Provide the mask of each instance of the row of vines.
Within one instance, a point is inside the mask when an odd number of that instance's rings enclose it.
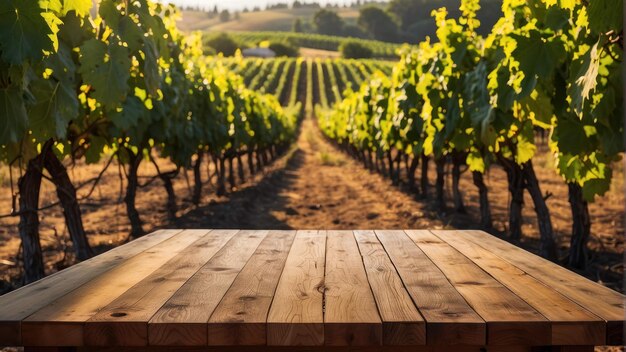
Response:
[[[0,161],[9,165],[13,197],[12,212],[3,216],[18,217],[24,267],[24,284],[44,277],[44,266],[39,235],[40,189],[42,182],[49,181],[57,187],[58,203],[49,206],[61,206],[77,259],[84,260],[93,255],[83,224],[77,188],[68,173],[68,168],[79,163],[101,163],[104,167],[101,174],[116,160],[126,179],[124,202],[131,227],[131,238],[145,234],[144,225],[135,205],[136,192],[140,184],[137,173],[141,162],[153,163],[167,191],[169,207],[176,206],[171,180],[184,168],[193,168],[195,177],[194,202],[199,202],[202,189],[200,166],[207,156],[213,159],[218,177],[218,192],[225,192],[226,163],[232,168],[233,159],[238,162],[241,170],[242,155],[247,155],[251,174],[267,164],[290,144],[297,131],[298,107],[283,108],[276,97],[247,89],[243,79],[224,67],[212,65],[212,59],[203,57],[200,35],[181,35],[174,26],[179,15],[174,7],[147,0],[101,0],[95,18],[90,15],[92,0],[39,1],[35,0],[2,0],[0,4],[0,106],[3,115],[0,130]],[[283,89],[287,83],[278,76],[279,67],[272,78],[262,82],[269,89]],[[161,170],[156,159],[167,159],[170,170]],[[89,181],[92,191],[100,178]]]
[[[588,257],[587,248],[591,225],[588,204],[609,190],[613,165],[622,158],[624,149],[622,70],[623,41],[621,0],[591,1],[561,0],[503,1],[503,15],[487,37],[481,37],[476,31],[479,26],[476,13],[480,7],[478,0],[462,0],[459,20],[448,18],[445,9],[434,11],[433,16],[437,24],[437,42],[424,41],[417,48],[406,49],[391,75],[378,75],[329,109],[318,111],[319,124],[324,133],[373,170],[380,170],[397,182],[404,162],[410,187],[426,197],[428,185],[427,173],[429,160],[436,164],[436,200],[440,207],[444,207],[444,171],[451,164],[454,209],[459,212],[465,211],[459,183],[461,173],[469,169],[479,192],[481,223],[485,229],[493,228],[488,190],[483,177],[493,167],[502,167],[508,176],[509,208],[508,232],[512,240],[519,241],[522,235],[522,209],[525,191],[529,192],[535,208],[541,240],[540,254],[553,260],[557,260],[557,248],[549,209],[531,161],[537,150],[536,135],[549,133],[549,147],[555,158],[554,169],[568,185],[573,224],[571,242],[567,263],[573,268],[584,268]],[[420,187],[416,183],[416,172],[421,162]]]

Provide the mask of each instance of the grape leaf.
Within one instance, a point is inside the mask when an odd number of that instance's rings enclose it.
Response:
[[[598,48],[598,42],[590,48],[590,49],[580,60],[572,65],[572,70],[573,76],[570,77],[571,85],[568,92],[571,97],[571,104],[573,109],[579,114],[581,114],[585,103],[589,98],[591,91],[594,90],[597,84],[597,79],[600,66],[600,54]]]
[[[79,102],[76,93],[76,84],[74,80],[76,67],[72,59],[71,49],[64,45],[61,45],[57,54],[51,56],[46,59],[46,65],[52,72],[53,77],[49,79],[39,78],[31,82],[30,91],[36,99],[36,103],[29,109],[30,127],[34,136],[40,140],[51,138],[58,138],[62,139],[66,137],[68,123],[77,117],[79,112]]]
[[[536,31],[530,31],[529,36],[511,35],[517,42],[517,46],[511,55],[519,62],[519,68],[525,75],[522,84],[524,91],[521,95],[529,94],[534,88],[534,81],[536,77],[541,78],[548,78],[553,72],[556,66],[560,64],[565,55],[565,50],[562,43],[558,39],[546,40]]]
[[[623,0],[592,0],[588,2],[587,9],[590,29],[596,33],[606,33],[612,30],[618,33],[622,31],[623,25]]]
[[[129,88],[128,80],[130,76],[131,62],[129,56],[128,49],[119,45],[112,43],[108,45],[96,39],[90,39],[80,47],[81,55],[80,59],[81,65],[79,72],[83,75],[84,83],[92,86],[94,90],[93,97],[101,103],[113,107],[117,107],[126,98]]]
[[[10,88],[0,89],[0,115],[5,119],[4,123],[0,126],[0,145],[5,145],[18,142],[26,131],[28,127],[28,118],[21,89],[14,87],[8,87]]]
[[[80,17],[84,17],[84,16],[88,15],[93,4],[91,0],[63,0],[63,9],[62,14],[66,16],[68,12],[73,11]]]
[[[53,31],[50,24],[42,15],[44,11],[36,0],[0,0],[0,54],[2,59],[12,64],[20,64],[27,60],[37,61],[43,58],[44,51],[53,51],[55,47],[55,41],[51,38]],[[48,13],[50,20],[54,20],[55,15]]]
[[[583,195],[584,199],[590,202],[594,200],[595,195],[599,195],[602,196],[610,189],[611,177],[609,173],[608,177],[602,178],[596,178],[590,179],[584,182],[583,187]]]

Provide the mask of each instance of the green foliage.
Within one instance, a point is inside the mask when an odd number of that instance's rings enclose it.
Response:
[[[373,53],[371,49],[364,45],[358,42],[354,41],[349,41],[341,44],[339,50],[343,58],[352,59],[365,59],[373,57]]]
[[[269,48],[270,49],[279,57],[297,57],[299,54],[299,48],[283,43],[270,43]]]
[[[366,32],[370,34],[373,39],[384,41],[393,42],[398,41],[398,26],[394,19],[389,14],[379,7],[372,6],[368,6],[361,9],[357,24]]]
[[[295,47],[304,48],[309,48],[333,51],[338,51],[341,44],[348,42],[357,42],[371,49],[373,53],[373,58],[391,58],[395,59],[399,57],[398,55],[401,45],[373,40],[340,37],[306,33],[282,32],[233,32],[228,34],[238,42],[243,43],[242,45],[255,46],[259,43],[265,41],[272,43],[283,42]]]
[[[240,46],[231,36],[225,33],[218,33],[211,36],[206,39],[205,44],[219,54],[220,53],[226,56],[233,56],[237,50]]]
[[[313,22],[317,33],[324,35],[341,35],[343,29],[344,23],[337,13],[333,11],[325,9],[322,9],[315,13],[313,18]]]
[[[184,35],[175,28],[176,8],[145,0],[100,0],[99,16],[94,19],[87,18],[92,0],[71,0],[47,2],[1,0],[0,7],[5,15],[0,22],[0,109],[6,123],[0,125],[0,146],[2,161],[7,162],[21,157],[23,166],[35,155],[40,145],[50,139],[62,147],[59,152],[77,158],[84,156],[88,163],[98,162],[102,153],[116,153],[124,161],[127,148],[141,155],[149,155],[153,149],[179,166],[188,166],[197,150],[208,150],[216,156],[235,151],[263,148],[290,141],[294,137],[297,112],[283,110],[275,97],[247,90],[239,76],[221,66],[215,66],[202,55],[200,36]],[[6,48],[10,36],[28,39],[24,43]]]
[[[436,159],[452,153],[466,155],[470,170],[484,172],[497,160],[523,164],[532,159],[537,149],[534,139],[534,129],[550,129],[550,148],[557,157],[556,170],[568,183],[577,183],[582,186],[585,199],[590,200],[610,189],[612,163],[619,159],[624,151],[623,88],[621,65],[622,20],[621,1],[596,2],[539,0],[530,2],[512,0],[503,2],[503,16],[485,39],[477,33],[480,24],[476,15],[480,8],[478,0],[465,0],[461,3],[459,20],[450,19],[445,9],[434,11],[433,15],[437,28],[437,43],[425,41],[416,49],[406,50],[390,78],[381,75],[366,83],[356,92],[352,92],[332,110],[319,115],[319,125],[328,136],[361,150],[384,151],[394,148],[407,153],[433,155]],[[401,8],[411,4],[402,0],[393,0],[390,6]]]

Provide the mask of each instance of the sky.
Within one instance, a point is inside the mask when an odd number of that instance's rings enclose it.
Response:
[[[198,6],[204,8],[210,9],[217,5],[219,9],[237,10],[241,10],[248,7],[250,9],[256,6],[263,8],[268,4],[285,3],[291,3],[295,0],[161,0],[164,2],[171,2],[179,6]],[[344,5],[345,4],[349,4],[357,0],[301,0],[299,1],[307,3],[310,2],[316,2],[324,5],[328,3]]]

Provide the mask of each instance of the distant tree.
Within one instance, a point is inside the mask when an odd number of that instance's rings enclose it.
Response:
[[[227,10],[222,10],[219,15],[219,18],[221,22],[226,22],[230,20],[230,12]]]
[[[368,33],[367,33],[360,27],[356,25],[348,24],[344,26],[343,32],[343,36],[356,38],[360,38],[364,39],[369,37]]]
[[[285,43],[275,42],[277,43],[270,43],[269,48],[270,49],[275,53],[277,57],[297,57],[299,54],[299,48],[290,45]]]
[[[413,0],[391,0],[387,8],[388,12],[394,15],[399,19],[401,28],[405,31],[407,29],[418,20],[424,16],[420,16],[421,12],[425,10],[425,5],[423,1]]]
[[[360,59],[371,58],[373,55],[373,51],[368,47],[358,42],[354,41],[348,41],[340,44],[339,50],[343,58],[352,59]]]
[[[297,9],[302,7],[302,3],[299,1],[297,0],[293,2],[292,7],[292,8]]]
[[[293,27],[293,32],[302,33],[303,31],[303,27],[302,20],[299,18],[298,18],[294,20]]]
[[[221,53],[225,56],[233,56],[239,47],[238,43],[231,37],[225,33],[218,33],[208,38],[205,43],[208,47],[212,48],[216,53]]]
[[[368,6],[361,9],[358,21],[358,25],[373,38],[379,40],[393,42],[398,41],[398,25],[390,14],[378,7],[372,6]]]
[[[340,18],[336,12],[324,9],[323,9],[316,12],[314,16],[313,20],[317,33],[328,35],[341,35],[344,24],[343,20]]]

